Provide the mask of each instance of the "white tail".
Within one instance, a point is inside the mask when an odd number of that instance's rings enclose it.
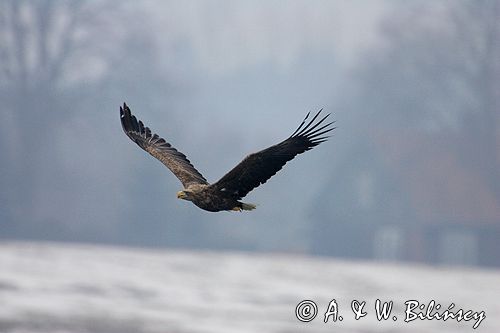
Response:
[[[241,205],[242,210],[246,210],[250,211],[255,209],[256,207],[256,205],[255,204],[245,203],[241,203],[242,207]]]

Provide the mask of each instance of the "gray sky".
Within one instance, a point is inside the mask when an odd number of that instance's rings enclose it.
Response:
[[[188,142],[178,142],[198,168],[213,182],[237,163],[248,153],[265,148],[287,137],[301,121],[306,112],[323,108],[341,122],[342,110],[332,110],[334,92],[340,72],[355,63],[359,54],[377,40],[376,25],[388,6],[382,1],[365,2],[359,1],[318,1],[314,2],[294,1],[286,2],[278,1],[242,2],[223,1],[201,2],[164,2],[160,5],[151,5],[158,43],[162,46],[167,68],[191,78],[195,88],[181,105],[187,121],[198,133]],[[245,200],[259,204],[257,214],[237,217],[245,223],[263,223],[261,231],[265,229],[269,238],[274,238],[280,233],[287,233],[286,244],[274,245],[288,247],[301,242],[301,231],[289,226],[300,226],[308,221],[301,215],[292,212],[303,212],[331,169],[321,167],[336,151],[335,135],[330,142],[288,164],[275,178],[250,194]],[[189,50],[191,55],[188,60],[171,56],[172,45]],[[235,217],[222,214],[213,219],[219,221],[231,220]],[[198,142],[211,142],[210,146],[201,146]],[[271,245],[264,235],[263,244]],[[162,124],[160,120],[154,123],[156,128]],[[212,127],[219,131],[219,135],[214,135]],[[288,187],[293,191],[281,191]]]
[[[0,81],[0,91],[7,102],[2,111],[0,151],[8,157],[2,161],[7,171],[0,175],[9,230],[18,235],[43,235],[51,240],[57,232],[85,240],[101,239],[146,244],[195,246],[207,238],[215,248],[220,243],[237,248],[307,252],[311,244],[311,229],[319,230],[322,220],[334,229],[347,228],[369,217],[372,226],[387,222],[405,225],[428,207],[412,206],[407,165],[400,159],[407,152],[424,160],[436,160],[424,147],[435,146],[438,157],[449,152],[457,175],[475,173],[482,182],[475,191],[494,203],[498,185],[490,166],[492,130],[480,130],[495,102],[476,82],[495,82],[494,74],[486,81],[463,73],[464,63],[472,62],[472,67],[496,66],[494,62],[477,62],[474,45],[484,35],[489,1],[473,7],[473,2],[428,2],[360,1],[147,1],[141,2],[60,2],[52,17],[55,23],[47,45],[49,59],[62,49],[59,39],[73,13],[80,15],[69,56],[57,81],[43,81],[44,66],[37,66],[37,37],[42,35],[36,24],[34,2],[23,2],[22,22],[27,30],[28,82],[36,89],[24,90],[7,80]],[[168,170],[127,139],[120,126],[117,107],[125,101],[140,120],[186,155],[210,182],[218,179],[249,154],[288,138],[309,111],[314,112],[322,108],[339,122],[331,140],[296,158],[272,179],[246,196],[245,201],[259,205],[251,214],[209,214],[184,201],[177,200],[175,194],[182,186]],[[466,90],[481,107],[485,116],[473,118]],[[466,142],[473,147],[486,147],[483,154],[469,162]],[[391,137],[398,144],[396,154],[382,144]],[[441,164],[435,164],[435,177],[446,184]],[[417,195],[429,198],[436,194],[430,186]],[[473,132],[462,131],[464,122],[476,126]],[[416,144],[400,140],[399,131]],[[372,207],[374,212],[359,211],[357,207]],[[428,124],[442,124],[432,132]],[[352,233],[364,235],[362,228]],[[458,204],[451,199],[448,207]],[[12,54],[21,48],[11,47]]]

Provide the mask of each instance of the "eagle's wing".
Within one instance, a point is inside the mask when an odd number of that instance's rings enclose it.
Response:
[[[208,184],[205,178],[197,171],[184,154],[178,151],[163,139],[156,134],[152,134],[150,129],[143,124],[140,120],[138,121],[135,116],[131,114],[129,107],[124,103],[123,108],[120,106],[120,116],[122,127],[126,135],[139,146],[168,167],[181,182],[185,188],[191,184]]]
[[[335,121],[320,126],[330,114],[328,114],[315,123],[322,110],[320,110],[307,125],[305,125],[309,112],[295,132],[287,139],[275,145],[261,151],[249,155],[235,167],[218,181],[210,186],[214,190],[229,193],[237,200],[241,199],[256,187],[264,183],[281,169],[288,161],[292,160],[295,156],[313,148],[328,138],[325,134],[336,128],[331,126]]]

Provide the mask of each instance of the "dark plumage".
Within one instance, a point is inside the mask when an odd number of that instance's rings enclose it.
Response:
[[[335,121],[323,124],[329,116],[329,113],[317,120],[323,110],[321,110],[307,123],[309,112],[296,131],[287,139],[271,147],[249,155],[235,167],[215,183],[211,184],[197,171],[184,154],[178,151],[156,134],[152,134],[150,129],[132,115],[126,103],[120,109],[120,115],[122,127],[127,136],[143,149],[159,160],[172,171],[184,186],[184,190],[177,192],[178,198],[189,200],[202,209],[214,212],[226,210],[252,210],[256,206],[252,204],[243,203],[239,201],[253,189],[264,183],[275,174],[289,161],[299,154],[311,149],[327,139],[326,134],[334,129],[332,125]]]

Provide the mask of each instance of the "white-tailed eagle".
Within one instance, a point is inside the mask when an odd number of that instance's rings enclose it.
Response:
[[[309,112],[295,132],[285,140],[264,150],[248,155],[235,167],[215,183],[210,184],[203,176],[190,162],[185,155],[174,148],[162,138],[155,134],[132,114],[126,103],[120,109],[121,124],[126,135],[139,146],[164,164],[181,182],[185,188],[177,193],[178,198],[191,201],[200,208],[211,212],[251,210],[255,209],[255,205],[239,201],[255,188],[264,183],[281,169],[288,161],[292,160],[295,156],[313,148],[328,138],[327,133],[336,128],[332,126],[334,121],[323,124],[330,114],[328,114],[317,120],[321,113],[322,109],[306,124]]]

